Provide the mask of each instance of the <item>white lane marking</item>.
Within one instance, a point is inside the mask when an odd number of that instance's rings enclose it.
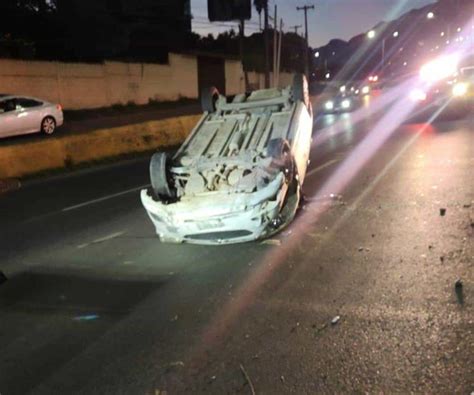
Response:
[[[333,159],[318,167],[313,169],[307,173],[307,177],[311,177],[313,175],[337,162],[341,161],[341,159]]]
[[[146,184],[148,185],[145,185],[134,188],[114,194],[106,196],[79,204],[65,208],[64,208],[60,211],[64,212],[70,211],[90,205],[98,203],[118,197],[133,192],[146,188],[150,186],[150,184]]]
[[[95,240],[89,243],[82,244],[76,247],[79,249],[81,249],[93,244],[96,244],[111,240],[118,237],[122,236],[125,232],[126,231],[120,231],[122,232],[117,232],[101,238]]]

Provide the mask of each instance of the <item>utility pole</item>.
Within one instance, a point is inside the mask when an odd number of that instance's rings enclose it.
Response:
[[[269,26],[268,5],[268,1],[265,1],[264,10],[264,35],[265,57],[265,87],[266,89],[270,88],[270,71],[269,56],[270,58],[269,49]]]
[[[277,71],[276,72],[277,66],[277,37],[278,33],[277,22],[278,18],[277,17],[277,5],[275,5],[274,8],[274,23],[273,44],[273,69],[272,67],[273,72],[273,76],[272,83],[274,87],[276,87],[276,83]]]
[[[302,7],[296,7],[297,11],[304,11],[305,19],[305,40],[306,44],[304,56],[305,68],[305,73],[308,79],[309,77],[309,55],[308,57],[309,46],[308,29],[307,14],[308,10],[312,9],[314,10],[315,9],[314,5],[306,5]]]
[[[294,29],[296,35],[298,35],[298,29],[299,29],[303,26],[301,25],[296,25],[292,26],[289,28]]]
[[[244,57],[244,51],[245,29],[245,20],[241,18],[239,26],[239,49],[241,62],[244,74],[245,86],[245,91],[249,91],[249,87],[248,74],[246,68],[245,70]]]

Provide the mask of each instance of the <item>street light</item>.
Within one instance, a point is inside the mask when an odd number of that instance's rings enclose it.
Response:
[[[319,51],[315,53],[315,58],[319,58],[320,56],[320,52]]]
[[[387,37],[383,37],[382,40],[382,60],[381,65],[382,71],[383,71],[385,64],[385,51],[386,41]],[[372,40],[373,39],[374,39],[376,35],[376,31],[374,30],[370,30],[367,34],[368,39]],[[399,31],[395,31],[392,33],[392,37],[394,38],[398,38],[399,36]]]
[[[435,16],[436,15],[432,12],[428,12],[427,17],[427,19],[433,19]]]

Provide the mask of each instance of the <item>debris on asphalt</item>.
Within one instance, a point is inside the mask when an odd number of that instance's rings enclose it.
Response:
[[[447,208],[440,208],[440,216],[445,216],[447,210],[445,209]]]
[[[269,239],[262,241],[261,244],[266,245],[279,246],[281,245],[281,241],[277,239]]]
[[[331,321],[331,325],[335,325],[339,322],[341,317],[339,316],[335,316]]]
[[[88,315],[78,316],[74,317],[75,322],[76,321],[91,321],[95,320],[99,318],[99,315],[93,314]]]
[[[284,383],[285,382],[285,378],[282,374],[282,376],[280,376],[280,380]]]
[[[463,288],[463,283],[461,279],[458,279],[455,283],[455,291],[458,302],[461,305],[463,305],[464,301]]]
[[[179,317],[177,316],[179,315],[175,315],[171,320],[171,322],[173,322],[177,321]]]
[[[375,234],[372,234],[371,237],[374,238],[375,238]]]
[[[0,272],[0,284],[2,284],[6,282],[7,281],[7,277],[5,275],[1,270]]]
[[[445,257],[444,256],[440,256],[440,260],[443,264],[444,262]]]
[[[471,206],[471,204],[465,204],[464,203],[463,208],[470,208]]]
[[[214,375],[215,376],[211,376],[210,380],[213,381],[217,380],[216,379],[216,376]]]
[[[428,247],[430,250],[434,248],[432,245],[429,245]]]
[[[255,395],[255,390],[252,382],[250,378],[243,365],[241,363],[240,365],[240,369],[250,388],[251,394],[254,395]]]
[[[360,252],[361,252],[365,249],[363,247],[359,247],[358,250]]]

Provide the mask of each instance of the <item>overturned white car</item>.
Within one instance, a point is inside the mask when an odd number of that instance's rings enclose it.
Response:
[[[305,176],[310,152],[313,121],[306,80],[303,75],[295,75],[293,85],[285,89],[268,89],[237,95],[230,101],[212,88],[203,93],[202,100],[204,114],[188,138],[173,157],[161,152],[153,154],[150,166],[151,188],[141,191],[141,199],[161,241],[178,243],[219,244],[243,242],[266,237],[280,230],[294,218],[300,199],[300,189]]]

